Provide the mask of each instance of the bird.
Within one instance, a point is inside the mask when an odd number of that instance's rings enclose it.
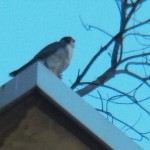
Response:
[[[24,70],[29,66],[34,63],[34,62],[39,61],[50,70],[59,78],[62,78],[62,73],[69,65],[71,61],[73,53],[74,45],[75,45],[75,41],[71,36],[67,36],[62,38],[58,41],[56,42],[54,42],[50,44],[45,47],[38,53],[27,63],[20,68],[8,74],[12,77],[14,77]]]

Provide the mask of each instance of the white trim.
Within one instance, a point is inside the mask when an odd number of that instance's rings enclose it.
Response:
[[[46,68],[40,63],[35,63],[29,67],[24,71],[17,76],[12,80],[7,83],[0,88],[0,108],[4,107],[15,99],[28,91],[36,85],[45,93],[56,103],[67,112],[74,118],[80,122],[83,126],[89,130],[96,136],[110,147],[115,150],[143,150],[140,146],[135,143],[117,128],[109,122],[92,107],[79,96],[63,83],[56,77]]]

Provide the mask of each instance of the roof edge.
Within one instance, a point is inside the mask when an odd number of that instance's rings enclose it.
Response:
[[[143,150],[140,146],[135,143],[128,137],[123,133],[116,127],[109,122],[106,118],[101,115],[90,105],[86,102],[78,95],[71,90],[71,89],[61,82],[59,78],[58,78],[52,73],[42,64],[38,62],[36,62],[23,71],[14,78],[7,83],[0,87],[0,110],[2,109],[11,103],[16,99],[20,97],[35,87],[37,87],[44,93],[51,98],[49,99],[58,105],[58,106],[68,114],[75,120],[92,133],[99,139],[105,143],[107,145],[113,149],[118,150],[127,150],[131,149],[138,150]]]
[[[45,67],[43,67],[43,64],[39,63],[38,67],[37,86],[47,95],[62,109],[68,113],[73,119],[77,121],[88,130],[94,134],[95,136],[106,144],[113,149],[118,150],[127,150],[131,149],[138,150],[143,150],[140,146],[135,143],[128,137],[115,126],[110,123],[107,119],[98,112],[89,104],[82,99],[79,95],[75,93],[67,86],[61,82],[59,78],[58,78]]]
[[[31,66],[24,70],[15,77],[9,81],[5,84],[0,87],[0,109],[2,109],[6,106],[8,105],[16,99],[19,98],[19,97],[27,92],[37,85],[37,77],[38,63],[35,63],[31,65]]]

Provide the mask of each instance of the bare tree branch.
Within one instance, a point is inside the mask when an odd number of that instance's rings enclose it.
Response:
[[[142,132],[144,133],[137,131],[139,130],[137,130],[132,126],[131,126],[125,122],[119,119],[113,115],[112,114],[112,113],[102,110],[98,108],[95,108],[96,110],[105,114],[108,115],[113,118],[113,120],[117,121],[117,122],[121,123],[126,126],[133,131],[138,134],[141,138],[146,138],[144,139],[148,140],[150,139],[146,136],[145,135],[149,133],[150,133],[150,131],[146,132]]]
[[[134,13],[139,4],[140,4],[144,1],[142,0],[136,0],[138,1],[134,2],[131,3],[132,7],[131,11],[129,12],[126,19],[126,23],[124,24],[128,25],[127,24],[131,18],[131,17]]]
[[[88,25],[84,23],[80,16],[80,20],[83,26],[87,31],[91,29],[95,29],[108,36],[111,37],[106,44],[101,46],[101,47],[97,52],[91,59],[82,71],[78,71],[78,73],[74,83],[72,84],[71,88],[77,90],[76,92],[81,96],[89,95],[93,98],[100,100],[100,108],[95,109],[106,115],[107,119],[113,123],[118,122],[123,125],[124,132],[131,130],[138,134],[141,137],[137,138],[132,138],[132,139],[140,141],[143,139],[149,140],[146,135],[150,133],[150,131],[146,132],[141,132],[136,130],[136,126],[139,121],[141,117],[132,125],[128,124],[114,116],[110,111],[110,107],[115,105],[118,106],[122,105],[122,107],[126,105],[135,105],[140,110],[144,113],[150,116],[150,111],[145,107],[144,102],[150,101],[150,95],[148,95],[139,99],[138,95],[141,90],[145,88],[149,91],[150,85],[150,74],[147,67],[150,67],[150,43],[149,45],[150,39],[150,33],[146,33],[143,27],[150,24],[150,18],[142,21],[136,18],[136,16],[140,11],[142,7],[145,0],[115,0],[116,5],[119,12],[120,18],[120,26],[117,33],[113,35],[102,29],[98,27],[92,25]],[[90,70],[90,68],[94,66],[96,61],[101,57],[103,53],[107,54],[111,57],[106,58],[110,66],[103,72],[91,81],[83,81],[83,78],[87,75]],[[129,91],[129,89],[118,89],[116,85],[107,85],[108,80],[113,80],[114,76],[127,76],[130,80],[134,79],[139,86],[135,85],[133,89]],[[97,92],[98,96],[90,94],[93,91],[99,87],[101,87],[101,89],[111,91],[106,94],[102,93],[98,88]],[[130,45],[131,50],[127,51],[129,47],[128,40],[132,40],[136,48],[134,49]],[[140,66],[143,72],[135,71],[135,66]],[[103,62],[99,61],[101,65],[104,65]],[[127,82],[128,86],[131,83]],[[133,22],[133,25],[129,25]]]
[[[111,34],[104,30],[98,27],[90,25],[84,23],[80,15],[79,18],[83,26],[86,30],[90,30],[92,28],[100,31],[110,37],[113,37]]]
[[[121,61],[119,65],[133,59],[142,57],[147,56],[149,56],[150,54],[150,52],[146,53],[144,53],[136,55],[130,56],[126,58],[125,58]]]
[[[109,98],[109,100],[110,103],[122,105],[135,105],[135,101],[139,101],[137,102],[139,103],[150,100],[150,96],[147,97],[139,100],[140,99],[136,99],[135,96],[130,95],[134,92],[135,94],[139,88],[140,89],[143,84],[143,83],[137,86],[137,87],[130,91],[125,93],[125,92],[122,91],[110,86],[106,85],[104,85],[100,86],[111,90],[118,93],[120,95],[116,95]],[[127,98],[131,99],[131,102],[119,102],[117,101],[117,102],[115,101],[119,99],[124,97],[128,97]],[[88,96],[93,97],[91,98],[98,99],[99,101],[100,97],[99,96],[95,96],[95,95],[88,94]],[[104,98],[101,96],[101,98],[103,101],[107,101],[108,99]],[[100,91],[99,92],[100,94]]]
[[[148,19],[140,23],[130,27],[126,29],[125,29],[124,33],[128,32],[129,31],[142,26],[150,22],[150,19]]]
[[[113,90],[116,91],[121,94],[125,96],[130,99],[130,100],[144,111],[149,115],[150,115],[150,112],[143,107],[143,106],[139,104],[138,100],[137,100],[132,96],[127,93],[121,91],[115,88],[108,86],[104,85],[102,86]]]
[[[150,76],[146,77],[141,77],[138,75],[127,70],[118,70],[117,72],[116,70],[116,75],[119,74],[125,74],[130,76],[136,79],[137,79],[143,83],[145,83],[145,86],[146,84],[149,88],[150,86],[150,84],[146,81],[149,80],[150,80]]]
[[[112,67],[108,69],[108,71],[113,68],[113,72],[115,72],[115,70],[118,64],[117,65],[118,50],[119,52],[120,43],[122,43],[122,35],[127,32],[135,28],[143,25],[149,22],[150,20],[149,18],[148,20],[147,20],[136,25],[128,28],[126,30],[125,27],[122,22],[121,24],[120,31],[120,32],[113,37],[104,47],[101,47],[101,48],[93,57],[86,67],[83,71],[76,79],[76,80],[71,87],[73,90],[79,83],[80,85],[80,83],[82,79],[88,71],[92,65],[101,54],[114,42],[115,42],[114,48],[112,56]],[[92,87],[93,89],[93,90],[98,86],[89,87],[89,86],[85,88],[89,91],[92,91]],[[86,95],[81,93],[83,93],[83,89],[81,92],[81,90],[77,92],[81,95]],[[125,23],[125,16],[124,12],[122,17]],[[125,7],[123,5],[122,7],[123,11],[125,11]],[[96,81],[92,81],[94,82],[98,82],[98,80],[94,80]],[[119,61],[121,61],[120,59]],[[99,76],[98,78],[100,78]],[[105,74],[106,76],[106,73]]]
[[[121,16],[121,10],[119,5],[119,1],[117,0],[115,0],[119,13]]]

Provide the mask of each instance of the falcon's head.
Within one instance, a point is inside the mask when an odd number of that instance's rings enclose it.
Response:
[[[62,42],[66,42],[64,43],[69,44],[73,49],[74,47],[75,40],[71,37],[64,37],[59,41]]]

